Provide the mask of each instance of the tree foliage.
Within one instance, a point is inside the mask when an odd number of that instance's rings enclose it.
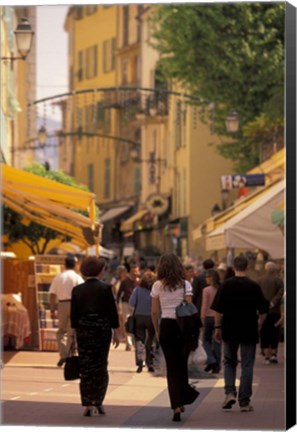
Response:
[[[283,139],[283,134],[275,134],[275,124],[278,130],[283,127],[284,105],[284,49],[285,3],[219,3],[199,4],[189,4],[157,5],[151,18],[153,45],[161,55],[160,65],[167,78],[181,83],[185,89],[198,95],[204,100],[215,104],[214,126],[217,134],[224,138],[218,147],[218,151],[226,157],[238,162],[238,168],[248,169],[258,162],[259,152],[255,143],[261,139],[264,129],[268,140]],[[232,141],[224,139],[228,136],[224,122],[228,112],[234,109],[240,114],[240,129],[233,137]],[[255,127],[251,136],[247,133],[256,121],[259,134],[255,139]],[[205,115],[207,111],[204,104],[200,112]]]
[[[30,221],[24,216],[5,206],[3,206],[3,233],[7,235],[10,243],[14,243],[22,240],[30,249],[33,255],[40,254],[44,254],[47,246],[50,241],[59,238],[63,238],[64,241],[70,241],[72,237],[65,236],[59,232],[34,222]],[[73,178],[60,171],[47,171],[43,165],[35,163],[25,168],[24,170],[43,177],[83,190],[88,191],[88,188],[84,185],[77,184]],[[87,215],[87,212],[83,212],[79,212]]]

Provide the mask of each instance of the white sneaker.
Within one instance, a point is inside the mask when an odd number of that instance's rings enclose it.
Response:
[[[232,394],[227,394],[225,400],[222,405],[222,409],[231,409],[234,404],[236,403],[236,399],[234,395]]]
[[[269,365],[270,364],[270,360],[267,358],[265,358],[265,360],[263,362],[264,365]]]
[[[248,405],[240,407],[240,412],[250,412],[254,410],[252,406],[251,405]]]
[[[276,355],[272,355],[269,360],[269,362],[273,364],[277,364],[278,362]]]

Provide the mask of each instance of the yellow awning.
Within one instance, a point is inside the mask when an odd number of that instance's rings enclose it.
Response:
[[[2,184],[13,187],[15,190],[27,193],[34,194],[39,201],[49,200],[54,203],[55,202],[65,207],[82,210],[90,210],[95,199],[95,194],[78,189],[37,175],[2,164]]]
[[[93,229],[95,225],[95,194],[77,189],[60,183],[53,180],[47,179],[6,165],[2,165],[2,189],[3,203],[12,209],[30,220],[57,231],[64,235],[68,235],[72,238],[72,242],[84,248],[88,246],[84,233],[85,229]],[[72,209],[83,210],[89,211],[89,218],[77,212]]]
[[[133,223],[141,219],[148,211],[147,209],[142,209],[144,210],[140,210],[135,214],[123,222],[120,229],[122,231],[133,231]]]
[[[257,166],[249,171],[248,170],[248,174],[253,174],[264,173],[269,176],[271,181],[272,180],[276,177],[284,177],[285,155],[285,149],[283,148],[274,154],[268,159],[261,164]]]

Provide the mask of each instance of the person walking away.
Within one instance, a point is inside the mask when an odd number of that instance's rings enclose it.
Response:
[[[217,268],[218,273],[220,278],[221,283],[222,282],[224,281],[227,270],[227,266],[225,262],[221,262]]]
[[[112,289],[113,295],[116,302],[117,295],[122,281],[126,279],[127,275],[127,270],[125,266],[120,264],[117,268],[115,277],[112,284]],[[123,316],[121,308],[121,304],[120,302],[117,306],[118,313],[120,325],[120,340],[126,342],[126,335],[124,325]]]
[[[80,361],[80,393],[82,406],[86,407],[83,416],[91,416],[96,413],[105,414],[105,411],[102,405],[106,394],[109,380],[107,365],[111,341],[117,349],[119,342],[119,322],[118,315],[114,298],[112,294],[111,286],[101,281],[100,278],[105,265],[104,259],[90,256],[83,261],[80,268],[81,272],[86,279],[84,283],[77,286],[72,290],[71,307],[71,326],[75,330],[78,350]]]
[[[201,316],[202,294],[203,289],[207,286],[206,277],[205,279],[206,271],[208,270],[215,267],[215,262],[211,259],[207,259],[202,262],[203,268],[203,272],[193,278],[193,284],[192,282],[193,291],[193,296],[192,301],[193,303],[197,308],[199,315],[200,316]]]
[[[125,323],[127,319],[127,316],[132,314],[133,310],[129,303],[129,300],[133,290],[137,285],[139,281],[139,267],[135,264],[131,264],[129,273],[121,283],[119,289],[117,293],[117,303],[121,307],[123,322]],[[126,351],[131,351],[132,344],[130,336],[126,332],[124,328],[125,339],[126,345]]]
[[[182,264],[179,258],[173,253],[161,255],[157,270],[157,280],[154,284],[151,291],[152,301],[152,319],[156,334],[157,340],[159,341],[164,354],[167,372],[167,383],[171,407],[174,412],[172,421],[181,421],[181,414],[184,410],[184,405],[193,403],[200,393],[193,387],[189,385],[188,378],[188,357],[189,353],[186,349],[186,341],[182,335],[176,319],[176,308],[184,299],[191,304],[192,298],[192,288],[189,282],[185,280],[185,272]],[[161,321],[159,326],[159,319],[161,311]]]
[[[213,269],[207,270],[205,275],[208,286],[203,289],[202,294],[201,319],[203,323],[203,346],[206,352],[207,356],[206,366],[204,370],[207,372],[211,371],[213,373],[219,373],[221,368],[221,343],[214,339],[215,311],[211,309],[211,306],[219,288],[221,285],[220,281],[220,277],[217,271]]]
[[[151,289],[153,284],[156,280],[156,276],[152,271],[147,271],[143,274],[138,287],[134,288],[129,300],[129,304],[134,308],[135,326],[135,356],[137,369],[136,373],[141,373],[143,369],[144,360],[149,372],[154,372],[152,352],[152,348],[155,332],[151,316]]]
[[[278,323],[281,317],[281,304],[284,293],[284,285],[282,280],[277,273],[277,265],[273,262],[270,261],[265,264],[265,274],[257,280],[265,297],[269,303],[269,311],[261,329],[260,338],[260,342],[261,348],[265,357],[264,363],[267,364],[274,363],[274,364],[278,363],[277,356],[277,351],[280,338],[280,325]]]
[[[75,257],[66,257],[65,262],[65,270],[54,278],[49,289],[50,297],[50,305],[51,319],[55,319],[55,314],[56,302],[58,302],[58,318],[59,324],[56,336],[57,338],[58,349],[60,356],[57,366],[60,367],[64,364],[68,355],[72,338],[73,332],[71,328],[70,317],[70,304],[73,287],[84,282],[84,279],[76,272],[77,260]]]
[[[253,371],[255,359],[256,348],[259,338],[258,330],[262,325],[268,311],[268,304],[258,283],[250,279],[246,276],[246,272],[248,265],[248,260],[243,256],[236,256],[233,265],[234,266],[235,276],[224,281],[220,290],[218,291],[211,308],[217,312],[215,318],[215,338],[219,341],[223,340],[224,344],[224,379],[225,383],[224,387],[226,396],[221,409],[231,409],[236,402],[237,392],[235,384],[236,380],[236,372],[238,361],[238,351],[240,348],[241,362],[241,374],[238,395],[238,400],[241,412],[247,412],[252,411],[254,407],[250,404],[252,393],[253,375]]]
[[[185,279],[189,281],[192,286],[193,282],[195,275],[194,266],[191,264],[184,264],[185,274]]]

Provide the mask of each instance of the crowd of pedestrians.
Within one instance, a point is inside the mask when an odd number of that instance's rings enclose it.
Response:
[[[57,336],[60,355],[58,366],[63,366],[73,340],[76,345],[80,359],[80,393],[85,416],[91,416],[96,412],[101,415],[105,414],[103,403],[108,385],[108,355],[111,343],[116,347],[121,343],[125,343],[125,350],[135,350],[135,371],[140,374],[145,366],[154,377],[154,358],[161,353],[164,357],[170,405],[173,411],[172,421],[180,421],[186,405],[193,403],[200,393],[188,380],[188,359],[190,352],[176,320],[176,307],[183,301],[194,304],[202,321],[203,326],[197,333],[207,356],[203,371],[213,374],[223,373],[225,398],[222,404],[222,410],[230,410],[237,401],[242,412],[253,411],[251,401],[252,395],[253,373],[257,343],[259,342],[264,364],[277,364],[277,352],[283,320],[282,305],[284,294],[284,285],[276,264],[270,261],[265,263],[265,275],[251,278],[247,276],[249,260],[242,254],[230,260],[230,256],[218,264],[211,258],[205,259],[198,268],[193,262],[183,262],[176,254],[163,254],[155,265],[150,266],[134,257],[121,263],[108,263],[103,259],[92,257],[84,258],[78,270],[75,258],[66,258],[66,270],[55,278],[50,289],[52,314],[55,309],[55,299],[58,303],[60,324]],[[126,333],[125,323],[129,314],[134,316],[134,334]],[[239,385],[236,389],[237,368],[240,364],[241,371]]]

